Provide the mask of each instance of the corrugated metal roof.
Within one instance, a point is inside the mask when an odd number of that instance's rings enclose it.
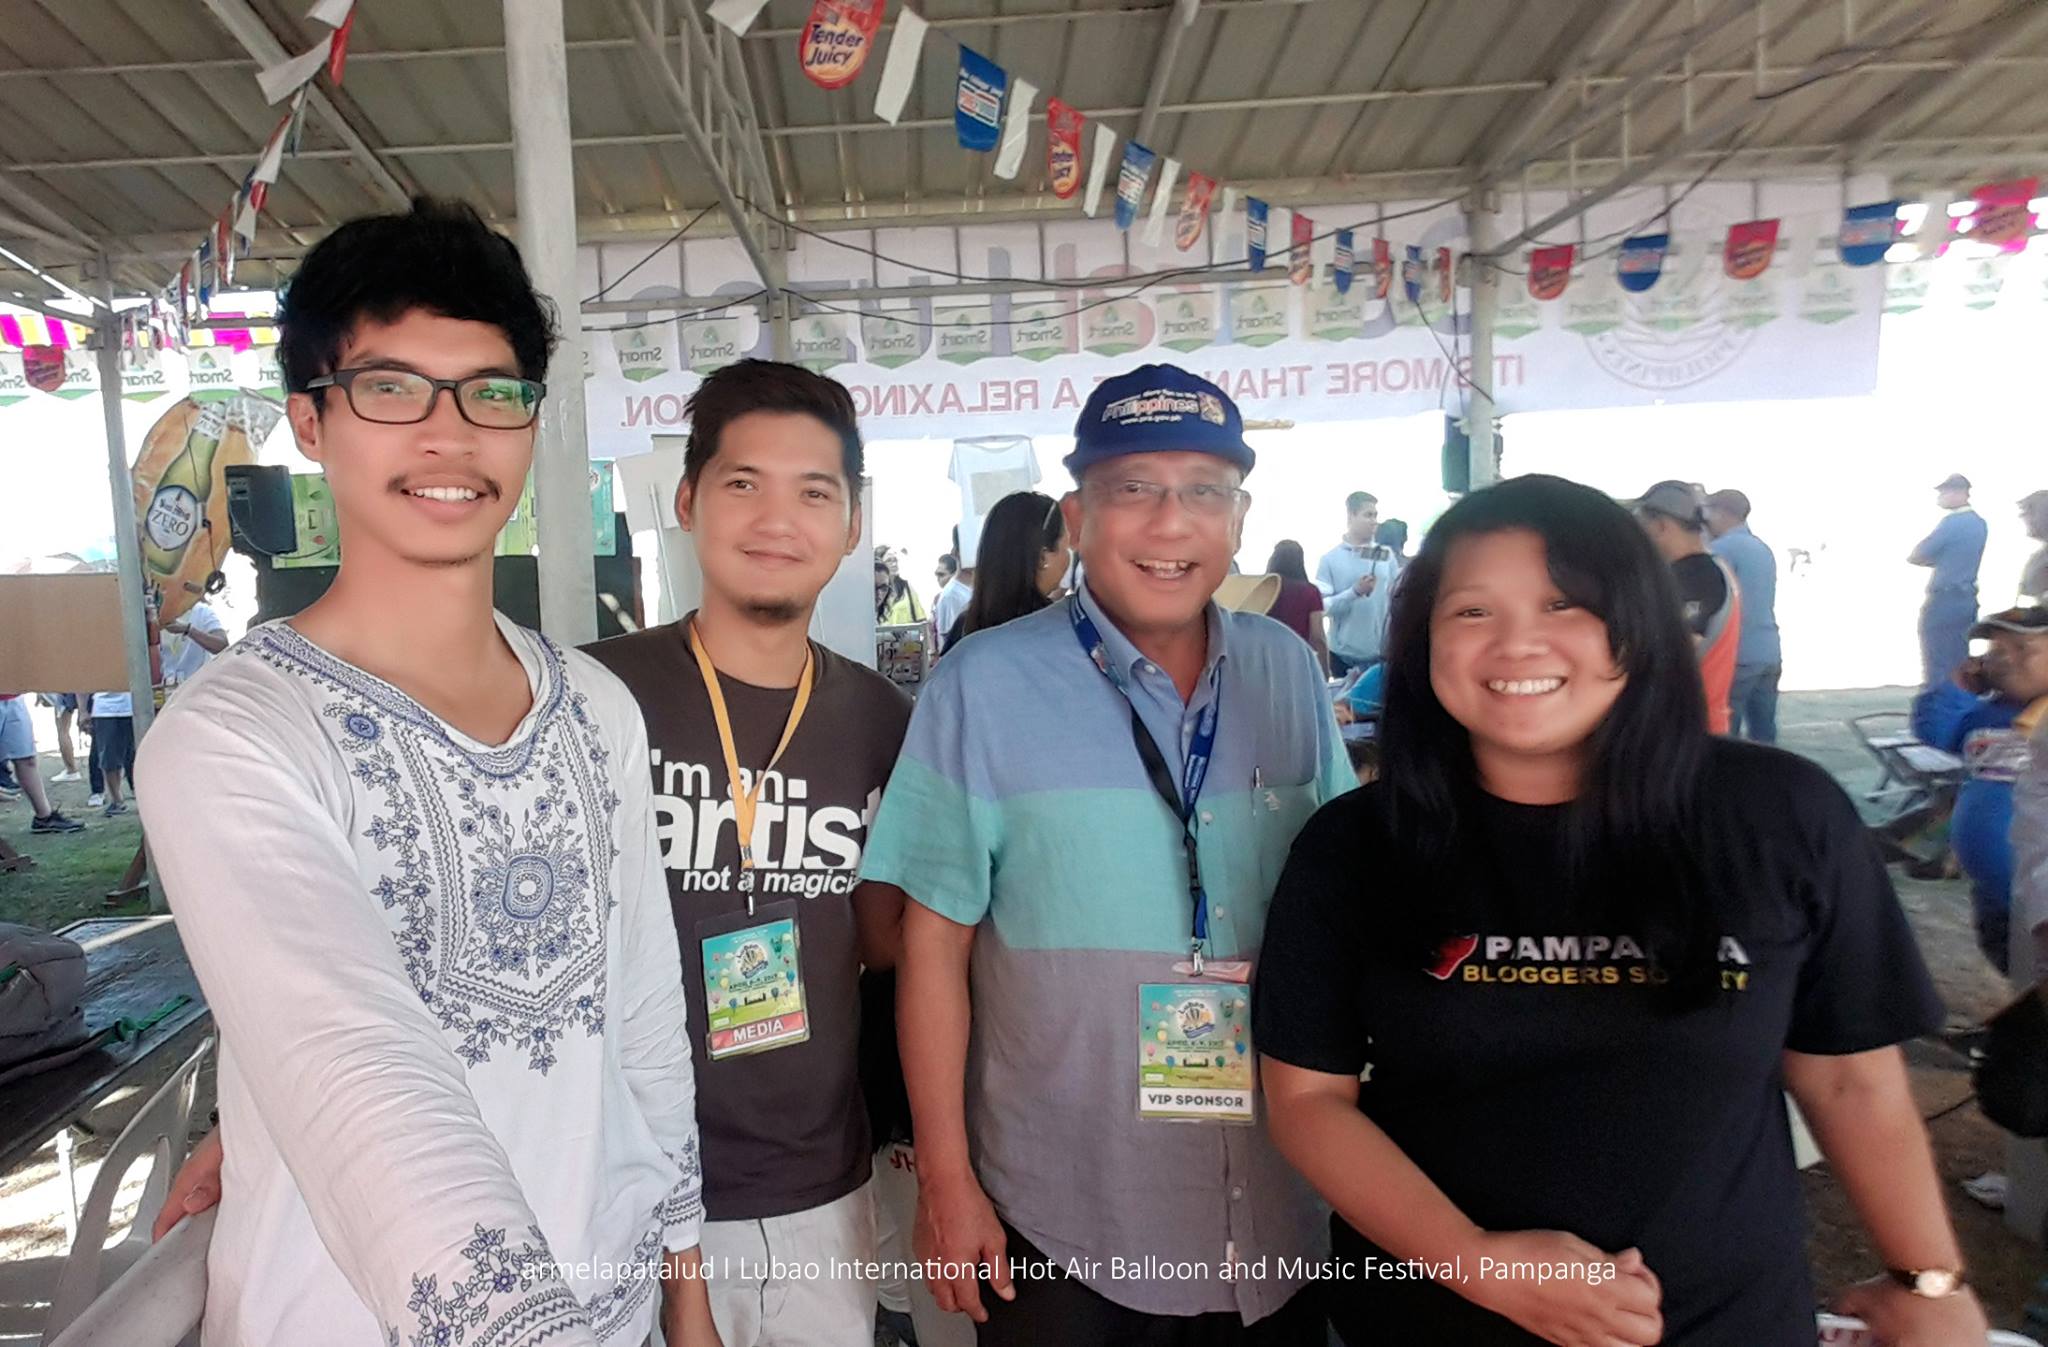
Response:
[[[991,157],[961,152],[951,127],[957,41],[1130,135],[1152,107],[1152,148],[1284,204],[1452,196],[1493,166],[1498,184],[1590,189],[1625,169],[1683,182],[1708,169],[1739,177],[1808,176],[1850,164],[1889,172],[1904,189],[1953,189],[2048,162],[2048,0],[1203,0],[1167,64],[1174,0],[926,0],[934,29],[900,126],[873,117],[880,51],[850,88],[827,93],[804,78],[794,56],[810,0],[773,0],[739,48],[776,208],[814,226],[836,220],[951,222],[1073,211],[1047,193],[1042,116],[1015,181],[994,178]],[[245,9],[289,52],[307,48],[323,30],[303,19],[304,0],[0,0],[0,242],[75,283],[84,249],[106,247],[129,286],[159,286],[229,200],[278,116],[257,90],[255,62],[215,11]],[[376,161],[368,164],[326,117],[310,116],[302,148],[271,193],[247,276],[259,282],[335,222],[390,204],[389,186],[461,196],[508,225],[516,208],[501,7],[481,0],[360,0],[344,88],[330,92],[335,112]],[[716,196],[613,0],[567,0],[578,221],[587,238],[661,237]],[[41,291],[21,273],[0,270],[0,290]],[[662,30],[676,32],[676,6],[703,0],[665,0]],[[707,72],[687,71],[701,97]],[[714,211],[701,231],[727,227]]]

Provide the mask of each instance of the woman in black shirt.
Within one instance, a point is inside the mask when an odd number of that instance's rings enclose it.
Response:
[[[1877,854],[1843,791],[1803,758],[1706,736],[1699,673],[1670,576],[1629,514],[1597,492],[1556,478],[1526,477],[1467,496],[1431,530],[1392,608],[1382,778],[1320,810],[1296,842],[1269,915],[1253,1006],[1272,1136],[1335,1210],[1332,1320],[1350,1344],[1807,1347],[1816,1339],[1803,1216],[1783,1093],[1794,1095],[1891,1272],[1851,1291],[1842,1304],[1900,1347],[1979,1347],[1984,1314],[1960,1281],[1960,1259],[1897,1043],[1941,1027],[1941,1009]]]

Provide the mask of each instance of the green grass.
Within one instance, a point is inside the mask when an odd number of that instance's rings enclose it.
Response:
[[[90,787],[83,781],[51,787],[55,804],[63,812],[87,825],[85,832],[66,835],[35,835],[28,830],[33,813],[26,797],[0,805],[0,837],[37,864],[28,871],[0,874],[0,919],[50,931],[85,917],[146,912],[146,900],[108,909],[103,896],[119,882],[141,838],[141,825],[132,805],[128,813],[110,820],[85,804]],[[46,782],[63,766],[54,754],[45,754],[38,760]]]

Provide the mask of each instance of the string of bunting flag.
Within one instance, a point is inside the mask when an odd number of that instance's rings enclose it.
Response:
[[[1318,233],[1312,218],[1243,192],[1218,177],[1188,169],[1177,212],[1171,206],[1186,165],[1119,133],[1057,96],[1047,96],[1043,113],[1048,188],[1061,200],[1078,199],[1083,216],[1098,218],[1114,167],[1113,216],[1117,229],[1132,231],[1151,193],[1141,234],[1145,246],[1159,248],[1172,211],[1174,247],[1188,252],[1203,238],[1212,209],[1223,220],[1243,210],[1245,264],[1256,273],[1283,255],[1289,281],[1305,286],[1314,279],[1313,245],[1333,239],[1327,275],[1333,290],[1344,296],[1362,273],[1369,298],[1387,300],[1397,278],[1410,303],[1429,290],[1444,304],[1467,275],[1471,259],[1454,257],[1451,249],[1404,246],[1398,259],[1388,238],[1371,237],[1361,253],[1358,224]],[[1041,87],[958,41],[954,128],[962,151],[994,155],[992,173],[1013,180],[1022,167]],[[813,83],[828,91],[846,88],[862,74],[880,32],[887,0],[815,0],[797,42],[798,67]],[[1582,243],[1545,244],[1527,250],[1525,272],[1493,259],[1489,264],[1525,277],[1532,298],[1557,300],[1591,260],[1612,255],[1621,287],[1637,294],[1655,287],[1672,244],[1669,232],[1635,233],[1594,254]],[[2031,208],[2036,179],[1986,184],[1973,192],[1969,210],[1952,221],[1929,221],[1916,238],[1923,256],[1939,256],[1955,238],[1968,238],[2008,254],[2023,251],[2037,224]],[[874,116],[892,125],[899,122],[934,29],[917,8],[903,3],[896,12],[873,102]],[[1842,263],[1859,268],[1883,260],[1901,237],[1900,200],[1846,207],[1837,246]],[[1735,223],[1725,239],[1723,267],[1731,279],[1752,280],[1765,273],[1777,248],[1778,220]],[[710,0],[709,16],[739,36],[748,33],[769,0]],[[1275,211],[1288,215],[1283,237]]]
[[[298,153],[307,101],[313,82],[322,72],[337,89],[343,82],[356,0],[315,0],[305,15],[307,20],[329,30],[308,50],[259,70],[256,79],[268,105],[287,104],[257,154],[256,162],[173,279],[145,305],[122,313],[123,346],[204,346],[190,324],[210,314],[214,292],[232,287],[236,262],[251,252],[269,189],[277,181],[285,159]]]

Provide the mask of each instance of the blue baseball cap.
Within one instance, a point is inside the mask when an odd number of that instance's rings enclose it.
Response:
[[[1224,459],[1249,474],[1256,457],[1244,438],[1241,414],[1231,398],[1216,385],[1174,365],[1150,364],[1098,384],[1080,413],[1075,426],[1075,447],[1063,463],[1077,481],[1086,469],[1102,461],[1135,453],[1179,451],[1204,453]]]

